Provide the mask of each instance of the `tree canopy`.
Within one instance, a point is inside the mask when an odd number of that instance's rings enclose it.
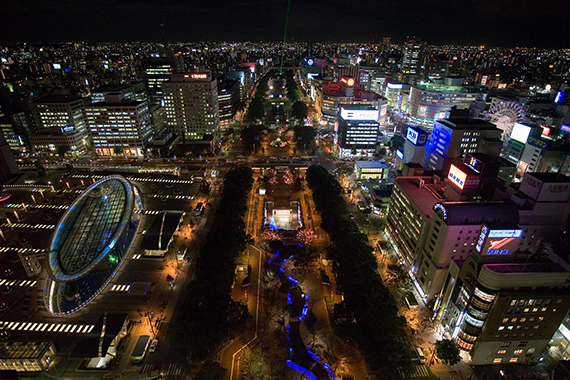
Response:
[[[448,365],[455,365],[461,361],[460,350],[459,346],[455,341],[447,339],[443,339],[445,340],[440,340],[436,342],[435,346],[437,353],[438,357]]]
[[[305,119],[308,115],[308,108],[304,102],[299,100],[294,103],[293,102],[291,113],[292,117],[296,118],[297,120],[301,120]]]

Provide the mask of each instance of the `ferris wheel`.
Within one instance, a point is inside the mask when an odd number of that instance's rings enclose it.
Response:
[[[492,122],[500,129],[503,131],[501,138],[504,142],[508,139],[511,133],[515,122],[523,122],[526,118],[526,114],[523,108],[518,103],[511,101],[503,101],[490,108],[490,109],[485,116],[485,120]]]

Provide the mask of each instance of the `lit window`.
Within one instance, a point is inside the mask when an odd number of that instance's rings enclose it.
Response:
[[[514,351],[515,356],[516,355],[519,355],[523,353],[523,349],[518,349]]]
[[[507,323],[509,319],[510,318],[503,318],[502,322],[505,323]]]
[[[499,326],[498,330],[500,330],[498,331],[504,330],[505,327],[503,326]]]
[[[518,359],[518,357],[514,357],[510,359],[509,362],[513,363],[518,362],[519,357]]]
[[[498,355],[502,355],[506,354],[507,351],[503,349],[504,350],[499,350],[497,353]]]
[[[500,363],[502,362],[502,358],[498,357],[500,358],[495,358],[493,361],[493,363]]]

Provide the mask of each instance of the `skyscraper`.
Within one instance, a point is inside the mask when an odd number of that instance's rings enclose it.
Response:
[[[211,73],[193,73],[191,74],[174,74],[169,81],[163,82],[162,87],[165,100],[166,115],[167,121],[167,128],[172,132],[187,140],[198,140],[203,139],[208,135],[212,135],[216,139],[219,133],[219,123],[220,125],[218,98],[217,80],[212,78]]]
[[[149,104],[158,104],[163,105],[162,83],[170,79],[170,76],[175,73],[180,73],[184,72],[184,59],[180,57],[176,58],[172,57],[166,58],[149,58],[143,61],[144,80],[147,88]]]
[[[402,69],[402,73],[407,77],[414,78],[420,73],[421,67],[423,64],[425,43],[415,37],[411,38],[408,37],[407,41],[404,44],[403,54]]]

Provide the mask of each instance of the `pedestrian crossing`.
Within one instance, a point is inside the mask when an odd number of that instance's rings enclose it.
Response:
[[[0,286],[8,286],[29,287],[33,287],[37,284],[37,280],[18,280],[0,279]]]
[[[133,260],[137,260],[141,258],[143,256],[140,254],[134,254],[132,257]]]
[[[127,180],[131,181],[148,182],[164,183],[181,184],[191,184],[195,181],[191,180],[169,179],[152,178],[148,178],[133,176],[127,176]],[[106,177],[102,175],[73,175],[72,178],[85,178],[90,179],[88,178],[100,179]]]
[[[22,322],[0,321],[0,329],[4,330],[19,331],[42,332],[76,333],[82,334],[90,332],[94,327],[94,325],[63,324],[35,322]]]
[[[45,253],[45,249],[37,248],[24,248],[10,247],[2,246],[4,247],[0,247],[0,253],[11,251],[15,251],[19,253],[26,254],[34,254]]]
[[[69,206],[68,205],[64,205],[42,204],[33,204],[27,203],[29,204],[25,204],[26,209],[31,207],[39,209],[59,209],[63,210],[69,208]],[[3,206],[4,207],[9,208],[13,208],[22,209],[23,207],[23,203],[15,204],[10,203]]]
[[[40,229],[53,229],[57,226],[56,225],[46,224],[37,224],[19,223],[15,223],[12,222],[8,223],[3,223],[0,227],[7,228],[21,228]]]
[[[177,363],[170,363],[166,364],[146,364],[142,367],[141,372],[142,374],[146,373],[150,373],[154,371],[158,371],[164,376],[179,376],[184,374],[183,366]]]
[[[132,284],[120,285],[122,284],[114,284],[111,289],[111,291],[122,292],[129,292],[132,286]]]
[[[429,371],[426,366],[422,365],[418,365],[412,364],[411,366],[406,368],[400,367],[399,366],[398,371],[402,379],[430,379],[430,375]]]

